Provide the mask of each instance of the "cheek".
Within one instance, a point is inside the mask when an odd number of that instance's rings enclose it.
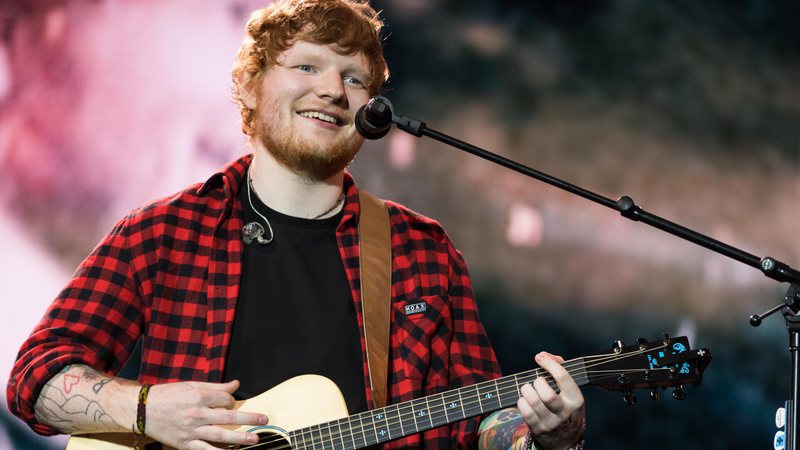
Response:
[[[358,109],[369,101],[370,97],[369,93],[365,90],[361,89],[352,89],[348,94],[348,100],[352,110],[357,111]]]
[[[280,107],[280,103],[276,101],[273,97],[268,96],[266,97],[262,97],[258,110],[261,120],[266,123],[273,123],[280,120],[283,121],[286,119],[282,116],[282,111]]]

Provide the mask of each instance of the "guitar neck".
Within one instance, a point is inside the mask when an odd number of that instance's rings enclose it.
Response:
[[[293,449],[331,448],[342,449],[357,449],[381,443],[514,405],[520,396],[519,390],[524,384],[529,383],[541,376],[546,376],[551,386],[557,387],[547,372],[541,369],[533,369],[528,371],[491,380],[445,392],[357,414],[341,419],[292,431],[289,436]],[[578,358],[563,363],[565,367],[579,386],[585,385],[588,381],[584,359]]]

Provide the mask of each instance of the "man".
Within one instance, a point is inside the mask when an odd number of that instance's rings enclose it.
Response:
[[[346,170],[363,142],[353,124],[355,113],[388,77],[380,40],[381,21],[370,6],[350,0],[286,0],[252,14],[233,72],[234,91],[254,153],[229,164],[203,183],[139,209],[122,219],[83,263],[21,349],[7,387],[9,408],[39,433],[134,432],[179,449],[206,449],[221,444],[255,444],[258,436],[223,425],[266,425],[270,411],[250,412],[234,408],[234,398],[249,398],[299,373],[319,373],[332,379],[341,389],[351,414],[375,405],[367,360],[360,295],[358,191]],[[389,201],[392,248],[392,316],[388,403],[396,403],[498,377],[500,371],[478,316],[465,263],[437,223]],[[558,382],[558,394],[542,378],[522,387],[518,407],[487,416],[478,430],[478,419],[466,420],[391,441],[384,448],[448,448],[452,447],[521,448],[535,441],[536,448],[561,450],[579,443],[584,421],[583,398],[577,386],[553,355],[541,353],[535,359]],[[138,383],[115,377],[141,338],[142,360]]]

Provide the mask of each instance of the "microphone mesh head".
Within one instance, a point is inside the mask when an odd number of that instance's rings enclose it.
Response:
[[[372,97],[367,104],[361,107],[356,114],[355,125],[358,132],[364,137],[368,139],[379,139],[385,136],[390,130],[392,123],[392,112],[391,105],[388,100],[382,97]]]

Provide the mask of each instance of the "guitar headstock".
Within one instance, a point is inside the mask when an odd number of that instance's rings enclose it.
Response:
[[[697,385],[701,382],[703,372],[711,360],[710,350],[706,349],[691,350],[687,337],[678,337],[670,338],[666,333],[661,341],[649,342],[641,338],[633,345],[626,346],[620,341],[614,342],[611,351],[584,358],[588,383],[608,390],[625,392],[624,399],[627,404],[636,403],[636,398],[632,393],[633,389],[649,389],[652,401],[658,401],[660,397],[657,388],[676,387],[672,397],[682,401],[686,396],[683,385]]]

